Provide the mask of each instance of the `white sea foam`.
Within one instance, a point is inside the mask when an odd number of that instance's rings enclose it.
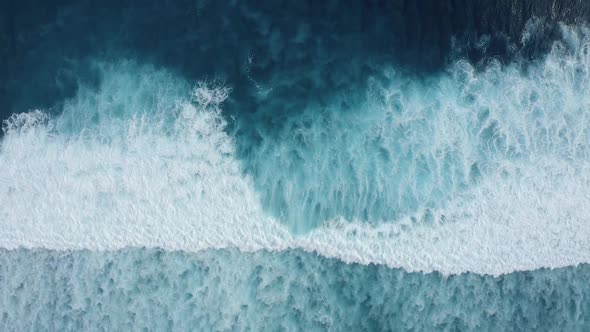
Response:
[[[196,251],[235,247],[244,251],[301,249],[350,262],[383,264],[412,271],[438,271],[450,275],[467,271],[496,275],[517,270],[567,266],[590,261],[590,162],[588,158],[590,124],[586,116],[587,99],[578,99],[588,88],[588,70],[580,72],[580,66],[590,61],[579,57],[583,52],[570,57],[571,63],[549,57],[536,73],[546,80],[528,89],[539,77],[519,78],[517,70],[491,68],[479,78],[467,64],[459,64],[452,73],[465,76],[459,80],[460,91],[468,93],[471,86],[479,86],[478,93],[496,93],[498,98],[529,98],[531,109],[512,115],[503,106],[510,105],[510,100],[487,106],[493,112],[487,119],[506,143],[488,148],[505,148],[502,159],[490,161],[477,183],[454,194],[438,208],[419,208],[401,219],[373,225],[361,221],[329,220],[306,234],[293,235],[287,226],[267,212],[251,176],[244,174],[235,153],[236,141],[224,131],[226,124],[219,107],[230,91],[201,82],[190,94],[187,83],[164,72],[141,68],[111,70],[99,91],[81,89],[77,98],[67,102],[62,115],[53,120],[40,110],[15,115],[3,123],[4,134],[0,154],[0,248],[24,248],[114,250],[126,247],[159,247],[169,250]],[[540,106],[536,101],[542,93],[560,93],[560,100],[570,104]],[[451,76],[439,81],[440,94],[444,96],[455,78]],[[499,95],[507,78],[513,77],[515,83],[507,97]],[[556,82],[567,78],[570,74],[583,75],[557,86]],[[464,142],[466,150],[474,146]],[[464,82],[485,81],[470,85]],[[523,105],[515,99],[516,108]]]

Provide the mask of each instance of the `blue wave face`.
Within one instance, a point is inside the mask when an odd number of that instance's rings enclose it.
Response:
[[[589,265],[561,269],[514,273],[497,278],[468,274],[446,277],[437,274],[407,273],[401,270],[372,265],[347,264],[298,251],[246,254],[235,251],[209,251],[193,254],[136,249],[105,253],[85,251],[64,252],[18,250],[0,253],[2,292],[0,299],[0,326],[22,330],[136,329],[209,330],[410,330],[489,330],[522,329],[571,330],[589,328],[585,315],[590,309],[590,289],[586,281],[589,270]]]

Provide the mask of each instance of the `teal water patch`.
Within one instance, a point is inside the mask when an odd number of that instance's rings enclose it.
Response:
[[[26,250],[0,251],[0,328],[5,331],[16,330],[111,330],[115,329],[146,330],[355,330],[359,331],[404,330],[582,330],[590,328],[590,323],[584,315],[590,311],[590,287],[587,281],[590,270],[588,265],[551,270],[512,273],[495,278],[468,273],[445,278],[439,274],[406,273],[402,270],[373,265],[347,264],[300,251],[243,253],[234,250],[208,251],[193,254],[140,249],[128,249],[112,252]]]

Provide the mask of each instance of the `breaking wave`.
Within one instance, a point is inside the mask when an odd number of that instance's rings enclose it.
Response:
[[[490,60],[482,69],[459,60],[442,73],[421,79],[404,74],[395,68],[382,67],[379,75],[371,75],[357,95],[335,94],[294,113],[277,112],[277,102],[263,104],[255,114],[231,115],[224,111],[224,103],[233,92],[220,81],[203,81],[193,84],[176,73],[128,61],[99,62],[102,80],[98,87],[81,87],[74,98],[66,100],[59,115],[38,110],[17,114],[4,121],[0,155],[0,248],[28,248],[112,250],[128,247],[158,247],[169,250],[201,251],[208,249],[237,248],[244,251],[301,249],[350,262],[383,264],[412,271],[438,271],[449,275],[467,271],[496,275],[518,270],[568,266],[590,261],[590,159],[590,79],[589,33],[583,28],[562,28],[564,36],[544,59],[525,66]]]

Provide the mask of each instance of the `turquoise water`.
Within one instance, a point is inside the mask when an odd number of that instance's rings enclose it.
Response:
[[[3,330],[89,330],[114,329],[155,330],[409,330],[586,330],[590,324],[586,315],[590,309],[590,289],[586,281],[589,265],[552,270],[512,273],[497,278],[469,273],[447,277],[438,274],[409,273],[376,265],[348,264],[295,250],[279,253],[259,252],[246,255],[235,250],[207,251],[193,254],[140,249],[127,249],[108,253],[86,251],[58,252],[39,250],[2,251],[0,258],[2,267],[0,271],[2,326]]]
[[[588,264],[590,260],[590,33],[585,26],[560,26],[545,53],[531,55],[514,49],[509,57],[485,53],[491,39],[477,40],[480,59],[464,56],[460,40],[441,58],[442,49],[415,45],[394,19],[360,3],[341,17],[313,16],[316,12],[339,13],[337,2],[325,2],[310,12],[294,3],[252,6],[238,0],[224,6],[211,2],[171,6],[167,11],[157,4],[140,9],[86,3],[58,6],[51,21],[41,28],[23,26],[15,42],[14,64],[0,100],[11,111],[3,117],[0,158],[0,326],[2,330],[584,330],[589,328]],[[541,34],[534,20],[522,36],[525,47]],[[79,36],[75,30],[86,31],[93,21],[97,32]],[[152,46],[143,37],[149,33],[157,37]],[[279,19],[285,10],[299,14]],[[45,61],[34,63],[40,53]]]

